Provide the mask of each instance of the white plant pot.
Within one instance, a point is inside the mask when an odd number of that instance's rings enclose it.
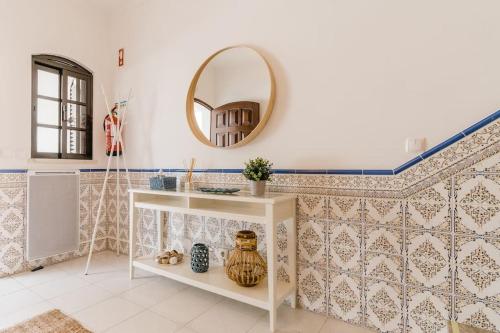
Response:
[[[263,196],[265,192],[266,181],[256,181],[250,180],[250,191],[252,196]]]

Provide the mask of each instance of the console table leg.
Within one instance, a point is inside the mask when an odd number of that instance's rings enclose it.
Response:
[[[291,300],[291,307],[295,309],[297,300],[297,262],[296,258],[297,252],[296,226],[296,214],[293,208],[293,218],[289,220],[289,224],[287,228],[288,237],[287,237],[289,241],[288,246],[289,244],[288,252],[290,260],[289,259],[290,275],[290,283],[292,283],[294,287]],[[295,209],[295,202],[295,200],[293,203]]]
[[[270,322],[270,332],[275,332],[276,328],[277,315],[277,311],[276,308],[272,308],[274,309],[269,310]]]
[[[268,204],[266,207],[266,216],[267,220],[266,229],[267,263],[268,285],[268,300],[269,304],[270,326],[270,331],[274,333],[276,326],[277,312],[277,263],[276,256],[277,252],[276,243],[276,226],[274,218],[274,211],[273,206]]]

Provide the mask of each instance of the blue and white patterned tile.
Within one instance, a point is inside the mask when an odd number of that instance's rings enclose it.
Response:
[[[455,238],[455,246],[456,264],[457,270],[455,282],[455,293],[466,298],[475,298],[500,303],[500,239],[485,239],[468,236],[457,236]]]
[[[363,210],[362,209],[362,199],[358,197],[352,197],[330,196],[328,203],[328,219],[336,221],[344,221],[361,222]]]
[[[365,257],[364,264],[365,268],[364,270],[365,276],[375,278],[381,280],[398,283],[403,283],[402,279],[403,275],[404,267],[403,257],[394,255],[390,255],[382,253],[378,253],[366,252]]]
[[[101,239],[107,237],[107,233],[106,229],[107,225],[106,212],[106,206],[105,197],[102,198],[102,203],[100,203],[101,197],[102,185],[91,185],[90,190],[90,196],[91,218],[91,228],[93,228],[96,223],[97,219],[97,215],[99,214],[99,222],[97,225],[97,238]]]
[[[200,216],[190,215],[186,215],[186,224],[185,229],[186,227],[185,237],[190,240],[192,244],[204,242],[205,238],[204,217]]]
[[[205,233],[205,240],[210,247],[218,248],[222,248],[222,244],[223,236],[222,238],[223,229],[222,220],[218,218],[209,217],[205,217],[204,223]]]
[[[425,231],[407,231],[406,238],[406,258],[407,262],[406,279],[406,283],[420,288],[431,288],[437,291],[445,293],[451,293],[452,279],[450,262],[452,261],[451,248],[451,236],[448,234],[432,233]]]
[[[2,276],[16,273],[24,270],[24,238],[19,238],[12,239],[8,241],[4,241],[0,242],[0,276]]]
[[[156,247],[157,241],[157,235],[156,216],[155,211],[150,209],[140,209],[139,211],[140,213],[139,224],[141,228],[140,233],[141,238],[142,236],[142,245],[149,247]],[[139,231],[138,234],[139,236]]]
[[[287,282],[285,283],[290,283],[290,274],[288,265],[284,264],[286,263],[278,262],[277,277],[278,281]]]
[[[27,184],[27,177],[26,173],[0,173],[0,188],[12,188],[17,187],[26,188]]]
[[[229,249],[230,249],[234,248],[236,240],[236,236],[239,231],[244,230],[244,222],[242,221],[231,220],[223,219],[223,228],[222,232],[223,238],[223,247]]]
[[[348,271],[352,273],[362,274],[361,242],[362,240],[362,228],[361,224],[342,222],[328,221],[328,246],[329,270],[338,270]]]
[[[301,219],[310,218],[319,219],[323,219],[327,218],[328,200],[326,196],[314,195],[298,195],[298,218]]]
[[[491,156],[489,156],[481,160],[473,166],[463,171],[463,173],[500,173],[500,154],[495,154]]]
[[[298,264],[298,301],[301,306],[306,309],[314,312],[326,314],[327,306],[327,273],[326,268],[321,269],[317,269],[311,266]]]
[[[389,228],[384,226],[374,225],[365,225],[365,250],[368,252],[384,253],[402,256],[403,252],[403,228]]]
[[[298,219],[298,245],[298,261],[321,267],[326,267],[326,258],[327,252],[326,248],[327,228],[327,223],[325,220],[305,219]]]
[[[171,249],[175,249],[183,253],[187,253],[190,249],[186,245],[184,241],[185,237],[185,215],[180,213],[171,213],[168,221],[168,225],[167,242],[171,248]]]
[[[0,188],[0,241],[5,240],[10,240],[24,236],[25,231],[24,227],[25,211],[25,190],[22,188]]]
[[[455,211],[455,233],[471,233],[483,236],[500,238],[500,174],[496,175],[485,175],[478,174],[474,175],[463,175],[456,177],[454,182],[456,206]]]
[[[263,224],[255,223],[250,223],[246,222],[243,227],[247,230],[250,230],[255,232],[257,239],[257,249],[261,255],[265,258],[266,258],[267,253],[266,242],[266,238],[265,227]],[[277,245],[281,244],[279,243],[279,239],[277,239]],[[279,246],[278,247],[278,255],[280,250]],[[279,225],[277,226],[277,227],[279,232]]]
[[[462,323],[493,332],[500,332],[500,305],[497,303],[489,303],[478,300],[456,297],[455,310],[457,322]]]
[[[446,232],[451,232],[451,211],[450,207],[451,195],[451,180],[447,180],[425,189],[410,196],[407,201],[406,227],[413,228],[421,228],[431,230]]]
[[[403,289],[400,284],[390,283],[373,279],[366,279],[365,282],[366,303],[365,316],[365,325],[380,332],[391,332],[398,333],[402,332],[404,319],[403,314]]]
[[[353,324],[360,325],[363,321],[363,289],[362,280],[360,276],[334,271],[329,271],[328,282],[328,314],[333,317]]]
[[[86,242],[90,240],[92,231],[92,227],[90,221],[91,220],[90,213],[90,185],[80,184],[80,201],[79,205],[80,231],[80,242]]]
[[[384,225],[396,227],[403,227],[403,200],[393,199],[368,198],[364,200],[364,220],[366,223],[373,224]]]
[[[407,312],[406,316],[407,320],[406,328],[406,332],[417,333],[448,333],[448,322],[451,318],[452,305],[451,296],[447,295],[443,295],[420,289],[413,287],[409,287],[407,290],[407,304],[406,308]]]

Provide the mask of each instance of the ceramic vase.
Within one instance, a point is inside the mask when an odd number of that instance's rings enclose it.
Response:
[[[250,191],[252,196],[263,196],[265,192],[266,181],[256,181],[250,180]]]
[[[204,244],[200,243],[197,243],[193,245],[191,252],[191,267],[194,272],[199,273],[203,273],[208,271],[209,265],[209,251],[208,247]]]

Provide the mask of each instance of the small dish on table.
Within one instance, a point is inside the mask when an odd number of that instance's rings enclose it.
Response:
[[[200,187],[199,189],[200,191],[205,193],[220,194],[233,194],[240,191],[240,189],[236,188],[216,188]]]

